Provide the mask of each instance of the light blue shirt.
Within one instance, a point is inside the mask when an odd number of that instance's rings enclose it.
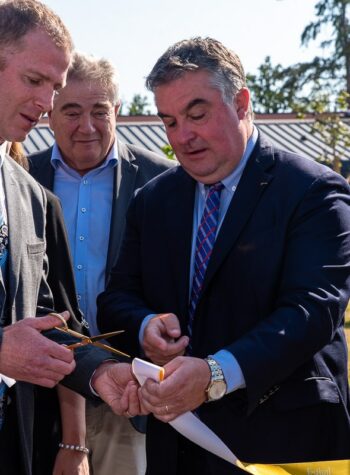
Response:
[[[98,168],[91,170],[82,176],[64,162],[57,144],[54,144],[51,160],[52,164],[55,169],[54,188],[54,193],[60,198],[66,224],[76,280],[78,302],[83,314],[89,325],[89,331],[92,336],[99,333],[96,322],[96,298],[105,288],[105,272],[109,241],[112,207],[112,202],[114,182],[114,168],[117,163],[117,145],[113,145],[106,159]]]
[[[231,174],[221,181],[224,187],[221,193],[219,214],[218,233],[219,233],[227,211],[238,185],[246,165],[257,141],[258,137],[258,131],[254,126],[253,132],[247,143],[245,151],[241,160],[238,165]],[[231,392],[237,389],[245,387],[245,382],[243,374],[239,365],[235,357],[227,350],[222,349],[213,355],[213,357],[221,367],[224,374],[227,385],[227,393]],[[197,232],[205,206],[205,202],[208,191],[203,183],[197,183],[195,197],[194,214],[192,243],[191,264],[190,280],[189,284],[191,292],[194,268],[194,261]]]
[[[249,139],[243,156],[238,165],[231,174],[221,181],[224,187],[221,193],[220,202],[218,232],[219,233],[225,216],[240,180],[245,167],[258,139],[258,131],[254,125],[252,136]],[[239,365],[235,357],[228,351],[223,349],[212,355],[222,368],[227,385],[227,393],[231,392],[237,389],[245,387],[245,382],[243,374]],[[192,244],[191,259],[190,278],[189,287],[191,292],[194,268],[194,260],[197,231],[204,209],[207,191],[204,184],[198,182],[196,187],[195,196]],[[144,330],[147,324],[154,314],[147,316],[143,321],[140,329],[139,338],[142,343]]]

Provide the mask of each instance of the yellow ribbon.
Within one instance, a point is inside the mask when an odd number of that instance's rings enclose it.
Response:
[[[253,475],[350,475],[350,460],[335,460],[331,461],[309,462],[297,463],[281,464],[277,465],[273,464],[250,464],[242,463],[242,469]]]

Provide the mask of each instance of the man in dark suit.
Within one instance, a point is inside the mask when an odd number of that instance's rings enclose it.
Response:
[[[98,333],[96,322],[96,298],[104,289],[111,269],[116,262],[124,229],[127,208],[135,190],[141,187],[152,178],[176,164],[172,161],[141,148],[121,143],[116,136],[116,118],[120,107],[119,88],[114,67],[109,61],[75,53],[72,64],[68,72],[66,85],[55,98],[53,110],[49,114],[50,125],[55,135],[55,143],[53,147],[30,157],[30,173],[43,185],[56,193],[62,204],[71,248],[80,305],[92,335]],[[123,417],[115,415],[107,405],[97,406],[87,402],[87,445],[92,451],[91,463],[95,474],[114,475],[116,459],[120,472],[126,475],[143,475],[145,471],[145,435],[141,434]],[[76,409],[71,405],[70,421],[76,417]]]
[[[52,296],[46,280],[47,272],[47,260],[45,252],[46,195],[42,187],[6,154],[7,141],[22,141],[44,112],[51,110],[54,93],[65,84],[66,73],[71,59],[72,43],[69,33],[57,15],[42,3],[32,0],[13,0],[0,2],[0,374],[0,472],[9,475],[32,475],[34,384],[52,387],[64,378],[64,384],[88,397],[94,397],[98,394],[120,414],[136,414],[139,410],[136,385],[131,374],[130,365],[106,361],[111,355],[90,346],[72,351],[63,345],[78,341],[53,328],[62,323],[60,318],[47,314],[53,310]]]
[[[147,474],[233,474],[233,467],[182,438],[166,423],[185,411],[195,410],[199,417],[216,432],[240,459],[247,462],[275,463],[350,458],[349,388],[347,378],[347,353],[343,327],[350,286],[350,189],[343,178],[322,165],[275,147],[254,127],[249,93],[239,58],[215,39],[194,38],[176,43],[158,60],[147,80],[148,87],[154,92],[159,115],[164,122],[169,140],[181,165],[150,182],[136,195],[128,211],[126,232],[120,256],[106,291],[99,297],[98,323],[102,331],[115,327],[126,328],[125,336],[117,342],[134,352],[142,351],[155,363],[165,365],[165,379],[161,384],[148,380],[142,389],[143,406],[156,416],[149,419],[147,431]]]

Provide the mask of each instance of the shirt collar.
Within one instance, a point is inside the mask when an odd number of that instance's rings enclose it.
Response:
[[[254,124],[253,126],[253,131],[248,141],[243,155],[237,167],[226,177],[221,181],[225,188],[228,192],[233,193],[238,185],[240,179],[243,173],[245,167],[250,157],[258,139],[258,131]],[[198,182],[200,193],[205,197],[207,191],[204,184]]]
[[[2,167],[4,160],[4,158],[7,152],[7,145],[8,145],[6,141],[1,144],[0,145],[0,168]]]
[[[94,170],[100,170],[107,167],[113,167],[117,164],[118,156],[117,141],[115,140],[105,160],[101,164],[101,165]],[[51,157],[51,163],[55,170],[60,166],[67,170],[72,170],[72,168],[67,165],[63,158],[56,141],[53,146]]]

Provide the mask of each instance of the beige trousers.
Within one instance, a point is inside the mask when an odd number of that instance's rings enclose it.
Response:
[[[144,475],[146,470],[145,439],[145,435],[140,433],[134,429],[130,422],[126,417],[118,416],[112,412],[108,405],[102,404],[95,407],[88,400],[86,404],[87,440],[87,446],[91,451],[91,469],[92,475]]]

